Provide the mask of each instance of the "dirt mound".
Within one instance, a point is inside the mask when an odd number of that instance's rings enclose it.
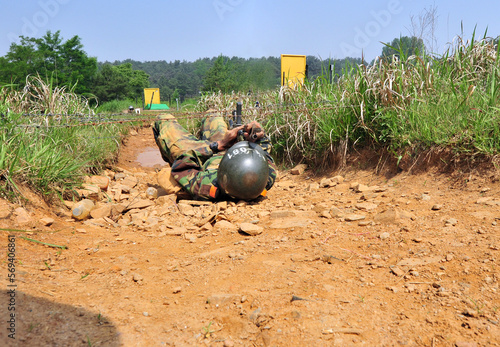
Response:
[[[1,291],[1,345],[183,346],[340,346],[353,345],[384,346],[500,346],[499,252],[500,186],[494,175],[483,176],[471,173],[459,176],[422,171],[412,175],[396,171],[376,173],[359,165],[317,177],[306,171],[298,175],[284,172],[265,200],[255,203],[202,203],[165,195],[155,198],[145,194],[148,187],[158,188],[154,176],[163,163],[154,155],[156,146],[150,129],[144,128],[128,138],[120,152],[119,175],[108,172],[110,186],[96,196],[101,205],[115,206],[85,221],[74,221],[68,208],[49,208],[45,206],[18,207],[2,202],[0,206],[0,227],[4,236],[0,252],[3,259],[12,257],[8,235],[15,235],[15,272],[9,271],[9,261],[4,261],[0,270],[4,283],[14,286]],[[11,313],[15,313],[15,341],[8,337]],[[138,159],[144,152],[151,152],[151,157]],[[16,281],[7,282],[13,272]],[[15,311],[8,310],[13,299]]]

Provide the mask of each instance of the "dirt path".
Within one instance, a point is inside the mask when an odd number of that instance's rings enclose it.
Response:
[[[0,345],[39,346],[306,346],[500,346],[499,250],[500,246],[500,184],[496,176],[470,176],[461,181],[430,173],[413,176],[402,174],[389,178],[366,171],[334,172],[328,178],[340,175],[346,180],[329,180],[284,172],[266,200],[253,204],[200,204],[189,201],[174,201],[167,195],[151,201],[145,194],[147,187],[156,186],[155,169],[137,163],[137,156],[155,146],[150,129],[141,129],[138,134],[129,138],[122,150],[119,165],[124,171],[114,176],[105,195],[99,195],[111,205],[125,204],[128,208],[82,222],[72,221],[69,209],[38,207],[17,208],[4,202],[0,203],[0,228],[31,230],[30,234],[1,231],[1,254]],[[12,298],[8,280],[8,234],[15,234],[15,342],[8,338]],[[54,245],[67,245],[64,250],[24,240],[22,236]],[[250,236],[239,230],[243,223],[258,235]]]

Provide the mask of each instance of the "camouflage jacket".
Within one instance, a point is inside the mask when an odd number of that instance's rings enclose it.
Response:
[[[192,196],[197,199],[204,200],[218,200],[223,198],[221,190],[217,184],[217,170],[225,152],[213,153],[208,144],[202,144],[200,147],[186,152],[175,160],[172,165],[172,175],[181,186]],[[267,191],[272,187],[276,178],[277,169],[273,160],[270,155],[271,145],[269,138],[266,136],[257,143],[265,150],[269,166],[269,176],[266,188]]]

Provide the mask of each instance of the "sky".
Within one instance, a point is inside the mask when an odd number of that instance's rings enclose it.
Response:
[[[470,39],[474,31],[482,37],[487,29],[488,36],[497,37],[500,33],[500,1],[496,0],[444,0],[440,1],[388,0],[329,1],[305,0],[149,0],[142,1],[117,0],[0,0],[0,56],[5,56],[13,42],[19,43],[19,36],[42,38],[48,31],[59,32],[64,41],[78,35],[86,53],[101,62],[131,59],[139,61],[194,61],[200,58],[211,58],[221,55],[247,58],[278,57],[282,54],[312,55],[322,59],[338,59],[364,56],[368,62],[381,54],[384,42],[391,42],[394,38],[402,36],[413,36],[412,21],[418,23],[423,14],[436,10],[433,22],[435,26],[434,35],[427,33],[423,38],[434,53],[442,54],[457,37]]]

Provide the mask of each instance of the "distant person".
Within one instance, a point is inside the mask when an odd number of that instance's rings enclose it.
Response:
[[[153,125],[153,133],[163,159],[171,165],[171,175],[180,186],[195,199],[208,200],[254,200],[262,196],[272,187],[276,178],[277,169],[270,154],[271,146],[269,137],[265,135],[262,126],[256,121],[228,130],[228,126],[222,117],[214,115],[209,115],[202,120],[200,138],[191,134],[180,125],[173,115],[163,113]]]

